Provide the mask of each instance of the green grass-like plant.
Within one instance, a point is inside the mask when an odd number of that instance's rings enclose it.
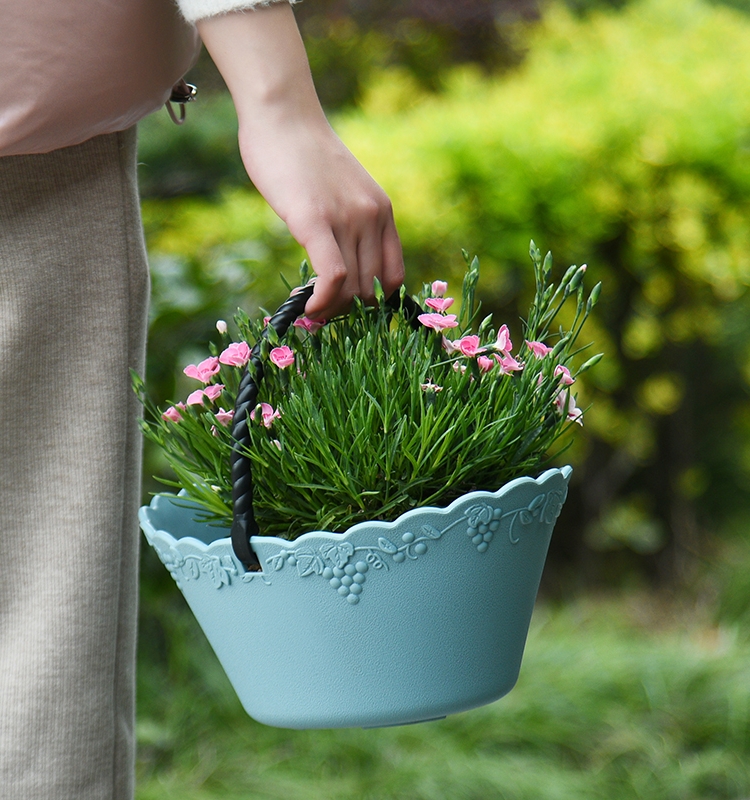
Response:
[[[475,295],[480,261],[467,257],[460,309],[455,315],[443,281],[424,286],[416,299],[425,310],[415,328],[403,313],[393,311],[376,284],[377,305],[369,308],[356,299],[350,313],[321,326],[304,319],[280,339],[273,328],[240,312],[235,316],[241,342],[231,342],[223,323],[224,350],[214,347],[210,358],[184,371],[203,385],[185,400],[161,412],[148,402],[142,381],[134,376],[135,389],[150,413],[143,432],[162,449],[177,478],[165,481],[201,506],[207,520],[229,526],[232,518],[230,459],[233,442],[230,423],[240,378],[254,343],[260,341],[265,375],[250,422],[251,444],[245,451],[252,464],[256,516],[262,533],[292,539],[312,530],[344,531],[355,523],[372,519],[391,520],[415,506],[444,505],[471,489],[495,490],[512,478],[535,473],[548,461],[560,439],[583,416],[571,388],[577,375],[597,363],[597,355],[572,371],[579,334],[600,293],[598,284],[586,298],[582,284],[586,267],[570,266],[558,285],[551,283],[552,260],[531,243],[531,253],[537,290],[523,328],[523,342],[514,349],[507,324],[494,328],[491,315],[481,319]],[[557,324],[558,313],[571,304],[567,330]],[[308,278],[308,266],[303,265],[302,280]]]

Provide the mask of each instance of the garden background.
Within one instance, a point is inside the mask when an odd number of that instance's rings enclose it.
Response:
[[[581,380],[579,405],[593,404],[583,430],[565,457],[575,468],[570,497],[558,523],[518,686],[507,698],[483,709],[421,726],[375,731],[293,732],[265,728],[246,717],[168,574],[144,548],[139,666],[139,800],[238,798],[391,798],[449,800],[500,798],[750,798],[750,91],[750,1],[576,0],[541,6],[534,0],[310,0],[296,8],[320,93],[337,131],[392,198],[404,249],[410,290],[437,277],[456,284],[463,270],[462,247],[481,257],[480,299],[519,336],[518,315],[528,304],[533,278],[528,255],[529,238],[553,252],[558,268],[588,262],[587,281],[605,286],[589,334],[606,358]],[[279,303],[304,254],[248,182],[239,160],[232,104],[210,62],[202,58],[192,76],[201,96],[179,129],[161,112],[141,125],[140,169],[144,217],[153,275],[148,381],[158,402],[184,395],[181,365],[203,358],[217,319]],[[145,475],[164,472],[156,452],[148,450]],[[160,487],[147,476],[143,497]]]

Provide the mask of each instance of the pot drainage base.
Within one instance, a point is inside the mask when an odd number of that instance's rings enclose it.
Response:
[[[397,727],[424,723],[441,720],[446,718],[446,715],[407,722],[403,722],[387,724],[383,725],[363,726],[364,730],[393,727]]]

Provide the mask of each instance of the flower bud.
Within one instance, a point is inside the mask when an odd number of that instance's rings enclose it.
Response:
[[[574,273],[573,277],[570,282],[568,288],[571,293],[577,290],[581,284],[588,265],[584,264]]]
[[[439,280],[434,280],[431,286],[431,290],[434,297],[443,297],[446,291],[448,286],[447,282]]]

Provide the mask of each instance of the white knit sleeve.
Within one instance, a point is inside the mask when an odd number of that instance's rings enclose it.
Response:
[[[201,19],[234,11],[251,10],[256,7],[267,6],[277,2],[287,2],[294,3],[298,0],[175,0],[183,16],[188,22],[193,23]]]

